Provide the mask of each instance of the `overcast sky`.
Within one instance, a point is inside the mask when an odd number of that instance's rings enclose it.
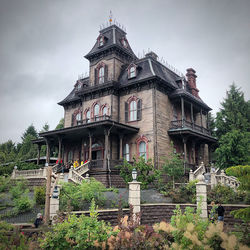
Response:
[[[72,89],[79,74],[88,72],[89,66],[88,62],[83,56],[88,53],[94,44],[98,35],[100,25],[108,21],[109,11],[112,10],[114,19],[126,27],[127,35],[130,44],[136,55],[149,48],[169,63],[185,74],[186,68],[193,67],[198,74],[197,83],[201,98],[212,108],[214,113],[217,112],[229,86],[234,81],[245,93],[245,98],[249,100],[250,84],[250,0],[244,0],[177,0],[145,0],[139,1],[97,0],[93,1],[75,0],[0,0],[0,143],[11,139],[15,142],[20,141],[20,136],[32,122],[39,132],[46,121],[50,124],[50,129],[54,129],[64,114],[62,106],[57,105]]]

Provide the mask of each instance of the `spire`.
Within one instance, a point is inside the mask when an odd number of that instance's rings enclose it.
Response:
[[[110,25],[112,24],[112,20],[113,14],[112,16],[112,11],[110,9],[109,21]]]

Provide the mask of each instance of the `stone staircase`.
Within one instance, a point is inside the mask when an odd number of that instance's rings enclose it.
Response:
[[[236,189],[238,188],[240,183],[236,177],[231,176],[227,176],[224,171],[225,170],[220,170],[219,168],[215,168],[215,167],[213,164],[210,169],[207,169],[203,163],[203,161],[200,166],[194,171],[190,170],[189,177],[189,181],[197,180],[199,175],[204,175],[207,185],[211,185],[211,188],[213,188],[217,185],[219,184],[228,186],[234,189]]]

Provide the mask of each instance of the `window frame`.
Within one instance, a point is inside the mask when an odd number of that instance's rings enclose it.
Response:
[[[135,78],[137,74],[136,65],[133,64],[129,67],[128,72],[128,79]],[[133,68],[133,72],[132,70]]]
[[[141,155],[139,154],[141,154],[140,149],[140,145],[143,141],[145,144],[145,149],[146,151],[144,153],[145,157],[144,158],[146,162],[149,158],[149,147],[148,145],[149,141],[147,137],[143,135],[142,134],[139,138],[138,137],[136,141],[137,149],[137,158],[139,159]]]
[[[98,78],[97,76],[98,80],[98,84],[104,84],[105,80],[105,67],[106,66],[102,65],[98,68]]]
[[[103,47],[105,43],[105,41],[104,36],[99,36],[98,43],[99,47]]]
[[[128,143],[127,143],[123,145],[123,159],[127,160],[125,161],[130,161],[130,147]]]

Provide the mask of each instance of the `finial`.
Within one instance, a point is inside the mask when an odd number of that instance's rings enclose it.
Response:
[[[112,24],[112,20],[113,14],[112,16],[112,11],[110,9],[109,21],[110,25]]]

